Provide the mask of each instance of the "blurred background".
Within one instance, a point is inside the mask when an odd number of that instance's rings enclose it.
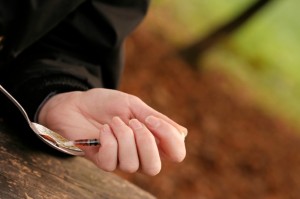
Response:
[[[160,198],[197,198],[201,199],[218,198],[236,198],[251,199],[256,198],[277,199],[300,198],[300,124],[298,120],[300,113],[298,102],[300,98],[300,31],[299,12],[300,2],[296,0],[231,0],[227,1],[217,0],[153,0],[147,18],[128,39],[126,45],[126,66],[121,84],[121,90],[137,95],[150,105],[189,129],[189,134],[186,140],[187,156],[183,163],[175,164],[166,161],[159,176],[151,177],[140,174],[126,174],[119,172],[116,173]]]

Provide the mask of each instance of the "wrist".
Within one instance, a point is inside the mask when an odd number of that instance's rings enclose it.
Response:
[[[46,103],[51,100],[55,97],[60,93],[64,93],[72,91],[81,91],[89,89],[89,86],[77,79],[70,76],[58,75],[50,76],[37,78],[26,81],[22,84],[15,87],[13,93],[16,98],[20,102],[27,112],[31,120],[36,121],[40,121],[39,115]]]
[[[48,96],[40,105],[36,113],[36,119],[35,121],[39,123],[47,126],[48,123],[51,123],[51,119],[48,118],[51,118],[57,117],[60,115],[55,115],[59,112],[60,113],[64,113],[68,111],[66,110],[71,109],[68,107],[77,107],[78,96],[83,92],[81,91],[72,91],[68,92],[60,93],[55,93],[48,95]]]
[[[44,108],[47,103],[51,98],[55,97],[56,93],[55,92],[51,92],[41,103],[38,107],[34,115],[34,119],[33,121],[37,123],[40,123],[41,120],[40,117],[42,110],[46,109]]]

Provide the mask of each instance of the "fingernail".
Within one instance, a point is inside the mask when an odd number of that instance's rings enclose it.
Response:
[[[186,137],[188,133],[188,130],[187,129],[183,127],[181,131],[179,132],[185,137]]]
[[[141,123],[136,119],[133,119],[129,121],[130,126],[135,129],[139,129],[143,127]]]
[[[151,126],[153,128],[157,128],[160,124],[160,123],[159,119],[153,116],[148,116],[145,120],[145,122]]]
[[[116,116],[115,117],[114,116],[112,120],[115,125],[119,125],[118,126],[123,124],[123,122],[120,117]]]
[[[101,129],[103,133],[110,133],[111,132],[110,128],[108,124],[104,124],[102,127],[102,129]]]

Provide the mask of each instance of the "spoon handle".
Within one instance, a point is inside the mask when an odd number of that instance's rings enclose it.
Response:
[[[29,125],[31,126],[31,121],[28,116],[25,110],[13,96],[0,84],[0,91],[9,98],[20,111],[25,118]]]

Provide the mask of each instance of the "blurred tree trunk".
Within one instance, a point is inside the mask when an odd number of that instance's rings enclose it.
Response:
[[[188,62],[194,66],[195,66],[198,58],[202,53],[217,42],[222,38],[228,35],[239,28],[243,25],[253,16],[264,7],[273,0],[257,0],[238,15],[230,21],[219,27],[211,33],[205,37],[197,41],[183,49],[179,52]]]

